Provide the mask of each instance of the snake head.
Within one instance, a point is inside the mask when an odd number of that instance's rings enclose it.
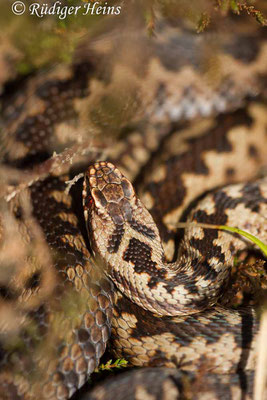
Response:
[[[105,220],[111,218],[115,224],[119,224],[123,218],[127,220],[131,218],[131,207],[135,202],[135,193],[131,184],[111,162],[100,162],[94,164],[89,167],[85,174],[84,195],[84,204],[85,210],[92,212],[93,209],[97,214],[102,216]]]
[[[122,236],[126,224],[132,221],[133,217],[133,213],[136,206],[137,199],[132,185],[111,162],[98,162],[89,167],[85,174],[83,196],[84,211],[87,227],[91,241],[99,246],[103,242],[103,246],[110,247],[110,237],[118,236]]]

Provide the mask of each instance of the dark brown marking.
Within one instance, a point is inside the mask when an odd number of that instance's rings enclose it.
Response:
[[[218,238],[218,231],[211,229],[203,229],[204,233],[204,238],[202,239],[190,238],[190,246],[198,250],[203,257],[205,261],[201,268],[204,276],[210,275],[208,279],[215,280],[217,275],[215,271],[209,267],[208,263],[208,259],[214,257],[218,258],[221,263],[225,263],[225,256],[220,246],[213,244],[213,241]],[[193,218],[196,222],[200,223],[213,224],[226,225],[227,217],[224,211],[227,206],[228,202],[223,197],[222,199],[220,195],[216,197],[217,192],[214,196],[215,205],[222,204],[222,208],[218,206],[215,213],[209,215],[203,210],[199,210],[195,212]],[[217,200],[219,196],[220,201]]]
[[[143,235],[149,238],[150,239],[154,239],[156,236],[155,232],[150,228],[145,225],[142,224],[133,219],[130,223],[131,227],[138,232]]]
[[[93,188],[93,195],[102,206],[103,207],[105,207],[107,205],[107,201],[105,197],[101,191],[99,189]]]
[[[108,252],[112,254],[117,253],[118,250],[122,240],[124,233],[124,227],[121,225],[117,225],[109,239],[107,250]]]
[[[248,183],[247,184],[243,186],[242,192],[243,196],[240,200],[244,200],[241,202],[244,203],[246,207],[251,209],[251,211],[255,212],[259,212],[260,205],[262,204],[266,204],[267,200],[266,199],[262,194],[259,187],[258,183],[252,183]]]
[[[128,262],[131,262],[134,266],[135,271],[139,274],[144,272],[151,273],[156,271],[156,263],[151,260],[152,250],[147,244],[135,238],[129,240],[129,244],[123,255],[123,259]]]
[[[144,273],[144,272],[152,276],[148,284],[150,288],[155,287],[160,280],[164,279],[166,275],[166,271],[163,269],[157,268],[157,264],[151,260],[152,250],[146,243],[142,242],[135,238],[131,238],[128,246],[123,255],[123,259],[128,262],[131,262],[134,266],[135,272],[139,274]]]

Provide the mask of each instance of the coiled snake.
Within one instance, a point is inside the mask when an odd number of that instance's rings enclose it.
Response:
[[[29,81],[17,96],[4,107],[2,145],[3,168],[16,168],[32,178],[24,190],[14,190],[14,182],[19,183],[25,176],[10,175],[8,202],[2,202],[1,314],[0,383],[2,399],[66,399],[71,397],[84,383],[97,366],[109,340],[115,356],[126,358],[133,366],[168,367],[161,369],[150,369],[120,378],[124,383],[137,382],[129,391],[129,398],[178,398],[186,395],[190,382],[194,382],[199,395],[226,396],[230,398],[249,398],[257,354],[258,321],[252,308],[232,310],[216,304],[228,287],[235,253],[248,247],[248,242],[229,233],[188,225],[178,248],[175,224],[181,218],[191,222],[219,224],[240,227],[266,242],[266,210],[267,188],[266,179],[253,180],[266,161],[266,115],[260,90],[266,68],[261,34],[254,34],[261,45],[258,52],[248,55],[246,47],[229,68],[229,57],[235,52],[225,44],[227,71],[216,87],[194,88],[194,73],[184,67],[187,61],[168,64],[164,53],[174,45],[181,49],[183,36],[175,36],[173,29],[160,25],[158,32],[167,37],[168,46],[159,47],[159,42],[144,43],[153,50],[145,79],[135,75],[132,81],[138,88],[139,97],[146,106],[135,129],[103,153],[85,155],[77,161],[90,164],[85,173],[83,195],[85,218],[81,215],[81,183],[72,186],[71,195],[66,193],[64,162],[55,169],[52,153],[76,142],[75,135],[63,129],[68,122],[76,134],[82,132],[78,122],[84,119],[86,105],[92,107],[103,93],[113,93],[116,67],[110,80],[103,76],[93,76],[94,66],[87,62],[74,66],[72,72],[38,77]],[[87,399],[109,398],[105,388],[101,387],[83,396]],[[72,167],[68,164],[70,174],[85,170],[84,164]],[[207,390],[201,386],[201,374],[206,375]],[[135,181],[141,200],[137,196],[130,181]],[[118,70],[121,78],[125,67],[124,60]],[[185,122],[200,115],[210,118]],[[127,398],[127,392],[120,392],[115,398]],[[115,395],[116,381],[112,386],[112,399]],[[194,374],[198,370],[200,375],[195,382]],[[236,76],[237,65],[243,73]],[[183,85],[186,76],[191,84]],[[148,84],[151,91],[145,99]],[[99,121],[92,121],[99,127]]]

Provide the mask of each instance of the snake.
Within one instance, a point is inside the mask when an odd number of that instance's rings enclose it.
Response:
[[[70,67],[62,66],[21,83],[15,96],[7,95],[3,101],[1,149],[2,165],[10,175],[8,194],[1,204],[1,262],[0,391],[2,399],[66,399],[76,396],[85,399],[127,398],[131,399],[174,398],[251,398],[258,352],[259,324],[254,307],[232,309],[217,303],[229,288],[235,255],[250,247],[247,241],[230,233],[200,227],[204,224],[237,226],[266,242],[266,211],[267,183],[258,170],[266,164],[266,113],[262,87],[266,71],[264,34],[258,29],[245,34],[242,29],[235,38],[224,34],[218,51],[222,78],[211,85],[200,77],[203,55],[214,41],[208,34],[198,41],[188,30],[181,31],[175,26],[159,21],[157,39],[132,34],[122,43],[115,34],[115,43],[105,42],[105,55],[101,50],[101,41],[91,53],[98,59],[117,58],[107,73],[90,59],[83,59]],[[91,134],[83,127],[88,123],[93,132],[114,127],[123,131],[116,144],[89,155],[83,147],[76,164],[62,157],[68,173],[52,163],[64,149],[80,143]],[[147,368],[123,374],[83,395],[77,393],[98,365],[107,345],[116,357],[126,359],[131,366]],[[132,96],[121,109],[131,119],[128,133],[123,120],[109,119],[105,105],[122,93],[118,81]],[[130,40],[140,54],[149,48],[149,56],[139,64],[130,52],[128,61],[122,56]],[[80,180],[66,193],[66,182],[78,172],[83,172],[83,188]],[[175,225],[179,220],[188,222],[181,239]],[[23,190],[15,190],[28,173],[31,179]],[[250,40],[257,44],[250,49],[245,43]],[[89,152],[97,139],[89,142]]]

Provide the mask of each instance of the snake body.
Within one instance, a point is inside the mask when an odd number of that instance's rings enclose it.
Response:
[[[98,364],[109,339],[115,355],[126,358],[134,366],[178,368],[182,371],[161,369],[157,392],[150,393],[149,383],[157,377],[157,372],[149,369],[143,373],[149,387],[142,386],[142,371],[124,378],[126,383],[133,378],[137,383],[128,398],[146,398],[185,395],[188,382],[202,382],[193,375],[198,370],[206,374],[214,397],[229,384],[233,389],[240,385],[242,398],[248,394],[257,357],[258,320],[252,308],[233,310],[216,304],[227,288],[235,254],[248,246],[247,242],[227,233],[188,226],[178,248],[175,225],[178,220],[237,226],[266,241],[266,180],[253,180],[266,161],[266,116],[261,87],[265,71],[265,44],[261,33],[250,33],[258,41],[254,51],[243,50],[239,45],[231,42],[226,34],[219,57],[225,69],[215,87],[200,79],[201,73],[196,66],[201,64],[205,41],[195,45],[190,34],[160,24],[158,31],[164,42],[133,40],[151,49],[151,54],[145,65],[134,64],[135,72],[120,57],[125,47],[116,56],[121,62],[112,66],[108,77],[103,73],[95,74],[95,64],[83,61],[69,71],[66,67],[28,81],[19,94],[4,106],[1,148],[3,167],[16,168],[21,172],[42,171],[52,165],[52,154],[76,143],[76,135],[83,139],[85,122],[101,129],[101,101],[114,93],[116,78],[131,77],[130,93],[138,93],[134,103],[142,106],[135,113],[141,121],[132,131],[103,153],[86,158],[86,164],[92,164],[85,172],[83,195],[85,222],[81,214],[81,185],[72,188],[69,196],[65,191],[65,183],[70,177],[51,168],[47,176],[34,179],[22,193],[16,193],[8,204],[2,203],[2,268],[5,273],[1,281],[1,336],[0,386],[2,399],[66,399],[71,397],[86,381]],[[181,61],[171,57],[184,47],[184,43],[191,43],[193,59]],[[94,399],[108,398],[105,387],[85,396]],[[10,237],[22,252],[17,258],[12,248]],[[190,121],[199,116],[210,118]],[[76,168],[84,172],[84,164]],[[108,49],[109,58],[113,49]]]
[[[187,358],[188,347],[198,347],[194,357],[194,367],[209,351],[213,352],[215,336],[224,343],[224,352],[212,362],[212,369],[220,372],[237,368],[235,359],[242,363],[241,346],[236,343],[241,340],[240,327],[247,323],[247,329],[254,329],[255,315],[219,309],[213,309],[204,313],[200,313],[202,307],[207,308],[214,303],[221,293],[232,265],[232,254],[245,246],[244,242],[224,234],[212,233],[208,230],[194,227],[187,229],[179,250],[178,262],[164,265],[164,258],[158,232],[151,217],[135,194],[133,187],[111,163],[101,162],[93,165],[86,173],[84,195],[85,213],[93,248],[98,256],[107,264],[107,274],[125,296],[137,305],[134,315],[141,314],[138,319],[129,317],[127,310],[133,308],[119,294],[120,314],[116,316],[120,322],[115,322],[116,334],[121,339],[121,343],[116,340],[120,356],[125,352],[135,365],[153,365],[159,356],[160,365],[165,357],[171,366],[181,364],[192,368],[191,360]],[[248,185],[234,185],[216,192],[198,204],[198,209],[192,212],[189,221],[208,223],[211,217],[218,224],[224,223],[219,219],[227,216],[227,210],[231,210],[227,221],[230,225],[236,217],[237,208],[243,210],[244,227],[254,221],[256,226],[261,227],[256,234],[265,238],[264,218],[266,206],[266,182]],[[178,342],[176,346],[171,346],[183,324],[187,325],[190,332],[186,335],[191,344]],[[155,329],[149,329],[149,335],[139,337],[134,335],[139,320]],[[164,321],[168,329],[168,334],[160,340],[154,339],[158,346],[149,343],[149,339],[164,329]],[[119,326],[129,325],[128,329],[135,338],[132,345]],[[203,331],[209,331],[202,347],[199,320],[203,323]],[[158,316],[174,315],[175,305],[177,317],[161,319],[158,326]],[[230,329],[233,341],[226,342],[224,337]],[[244,366],[251,370],[251,360],[246,360]],[[249,343],[252,355],[255,341]],[[196,314],[195,315],[178,318],[182,314]],[[241,195],[245,191],[250,192],[250,197]],[[217,327],[214,333],[210,328],[213,324]],[[220,204],[220,210],[216,211],[215,204]],[[150,314],[146,315],[146,309],[157,315]],[[168,356],[162,356],[167,349]],[[236,359],[232,354],[238,353]],[[252,336],[256,340],[255,331]],[[221,321],[218,327],[216,321]],[[215,243],[224,243],[219,246]],[[156,355],[159,349],[160,356]]]
[[[137,198],[132,186],[111,163],[102,163],[93,165],[85,175],[85,184],[84,197],[85,215],[93,241],[95,252],[107,263],[110,270],[109,276],[121,291],[136,304],[149,311],[162,315],[176,315],[191,314],[201,311],[216,302],[227,280],[232,266],[232,254],[242,249],[242,242],[238,244],[232,239],[228,243],[224,234],[214,234],[199,228],[186,231],[185,237],[178,251],[179,259],[176,263],[165,264],[163,250],[158,230],[152,218]],[[245,207],[244,221],[239,222],[241,229],[257,219],[253,209],[257,209],[259,221],[255,225],[264,227],[264,209],[259,210],[260,205],[266,203],[266,189],[263,183],[253,186],[235,186],[216,193],[202,204],[192,217],[192,221],[207,223],[211,220],[218,225],[225,225],[233,226],[237,216],[224,215],[223,210],[235,208],[239,205]],[[261,232],[257,228],[257,236],[264,238],[266,234],[263,227]],[[242,195],[245,191],[251,195],[242,200]],[[215,210],[218,201],[221,207],[220,211]],[[93,209],[89,208],[91,198],[94,205]],[[237,193],[234,199],[232,193]],[[88,195],[90,200],[87,207]],[[250,206],[252,211],[250,216]]]

